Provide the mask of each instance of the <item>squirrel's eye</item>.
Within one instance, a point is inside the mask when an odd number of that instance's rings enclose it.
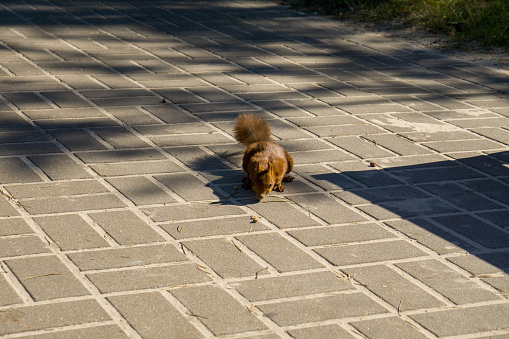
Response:
[[[253,186],[255,186],[255,182],[253,181],[251,182],[251,186],[255,187]]]

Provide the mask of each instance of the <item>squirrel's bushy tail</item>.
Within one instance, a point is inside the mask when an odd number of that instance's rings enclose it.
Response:
[[[240,116],[236,119],[236,123],[234,127],[234,136],[237,141],[247,147],[248,146],[255,142],[264,141],[269,141],[271,136],[271,130],[269,125],[267,121],[261,118],[257,115],[252,113],[247,113]]]

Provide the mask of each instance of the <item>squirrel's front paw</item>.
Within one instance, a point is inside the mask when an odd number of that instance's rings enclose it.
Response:
[[[275,185],[273,190],[279,192],[284,192],[285,190],[285,189],[281,184],[277,184]]]
[[[287,177],[283,177],[282,181],[285,182],[292,182],[294,181],[294,177],[290,176],[285,176]]]

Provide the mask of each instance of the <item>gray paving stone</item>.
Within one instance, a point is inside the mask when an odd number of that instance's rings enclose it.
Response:
[[[505,217],[507,214],[509,210],[507,209],[504,210],[492,212],[480,213],[477,214],[480,216],[485,220],[487,220],[499,226],[499,227],[506,228],[509,226],[509,221]]]
[[[433,168],[429,168],[417,166],[413,169],[411,168],[402,170],[397,168],[393,168],[394,173],[410,183],[416,184],[423,183],[456,180],[480,178],[482,176],[478,173],[470,169],[454,164],[450,164],[448,166]]]
[[[440,337],[455,335],[464,335],[472,333],[503,329],[507,328],[509,319],[509,308],[507,304],[490,305],[440,311],[432,312],[422,314],[410,315],[411,318],[436,335]]]
[[[192,122],[194,123],[170,124],[149,125],[139,126],[134,128],[139,132],[145,135],[156,136],[163,136],[176,135],[198,133],[211,133],[215,131],[208,126],[202,123]]]
[[[83,285],[65,266],[59,259],[54,256],[41,256],[35,257],[9,260],[5,261],[7,265],[34,300],[37,301],[62,298],[83,296],[91,294]]]
[[[70,130],[62,130],[49,132],[70,151],[105,150],[108,148],[107,147],[87,132],[83,130],[78,129],[74,129]]]
[[[306,140],[299,140],[283,141],[277,142],[282,146],[292,155],[298,151],[306,151],[329,150],[334,149],[328,144],[321,140],[317,139],[308,139]]]
[[[43,75],[44,73],[36,67],[31,64],[27,62],[19,60],[22,62],[3,62],[2,65],[17,76],[30,76]]]
[[[22,219],[18,218],[10,218],[8,219],[0,219],[0,237],[3,236],[30,234],[34,233],[30,226]]]
[[[72,181],[63,181],[47,183],[30,183],[6,185],[6,187],[13,196],[20,199],[33,198],[42,198],[77,195],[106,193],[109,192],[105,186],[95,180],[74,180]]]
[[[217,274],[223,278],[254,277],[261,270],[260,274],[266,274],[262,267],[248,256],[233,242],[226,239],[209,239],[207,240],[183,241],[184,246],[190,250],[204,262],[214,270]]]
[[[482,279],[485,282],[489,284],[498,290],[505,294],[509,293],[509,277],[506,275],[502,276],[496,277],[486,277]]]
[[[484,254],[476,255],[466,255],[448,258],[449,261],[455,264],[465,270],[471,273],[475,276],[488,275],[501,272],[505,268],[509,267],[509,261],[498,253],[493,253]],[[504,265],[504,261],[508,262]]]
[[[160,146],[167,147],[175,147],[193,145],[208,145],[228,143],[232,143],[232,140],[219,133],[213,133],[201,134],[179,135],[167,135],[151,136],[150,139],[155,143]]]
[[[429,150],[414,143],[408,141],[402,137],[391,134],[382,134],[378,135],[374,135],[364,136],[365,138],[394,152],[403,156],[407,155],[428,154],[432,152]]]
[[[149,114],[149,112],[139,107],[109,107],[105,109],[116,118],[120,120],[124,123],[132,126],[139,125],[147,125],[161,123],[155,117]]]
[[[159,225],[174,238],[179,240],[181,239],[203,237],[209,236],[224,235],[240,233],[245,233],[253,231],[261,231],[269,229],[265,225],[259,222],[255,224],[249,216],[241,216],[240,217],[222,218],[218,219],[200,220]]]
[[[208,218],[221,216],[234,215],[243,215],[247,213],[238,207],[233,205],[217,205],[198,203],[193,204],[175,205],[162,207],[148,208],[144,208],[143,210],[150,218],[156,222],[175,221],[189,219],[189,215],[194,219]]]
[[[136,148],[149,147],[150,145],[146,142],[126,129],[122,127],[110,127],[108,128],[92,129],[93,132],[112,146],[117,149],[128,148]]]
[[[426,199],[410,199],[398,201],[392,201],[369,205],[360,206],[357,208],[379,220],[385,220],[395,218],[407,218],[422,217],[428,215],[448,213],[459,212],[458,208],[444,204],[441,200],[434,198],[430,198]]]
[[[196,178],[193,174],[186,173],[178,174],[157,175],[153,177],[187,201],[218,201],[218,194],[212,188],[208,187],[200,180]]]
[[[324,194],[317,194],[297,195],[291,196],[290,199],[300,205],[304,209],[314,214],[328,223],[335,224],[357,222],[367,220],[364,217]]]
[[[204,151],[199,145],[194,147],[186,147],[168,148],[167,151],[169,153],[187,166],[196,171],[201,171],[199,170],[208,171],[218,169],[228,169],[229,167],[217,158]]]
[[[423,219],[415,219],[411,220],[397,220],[387,221],[384,223],[404,234],[410,238],[416,240],[421,244],[435,251],[440,254],[459,253],[466,251],[474,251],[478,248],[463,239],[459,238],[454,235]]]
[[[77,152],[75,155],[84,162],[88,164],[93,163],[112,163],[119,162],[142,161],[161,160],[165,158],[161,153],[156,150],[152,149],[138,149],[134,150],[114,150],[91,152]]]
[[[256,302],[275,299],[295,297],[323,293],[329,293],[349,290],[353,289],[353,286],[333,273],[329,272],[317,272],[315,273],[310,273],[294,275],[289,275],[277,277],[270,277],[266,278],[261,275],[255,280],[247,280],[232,284],[239,293],[252,302]]]
[[[261,204],[258,203],[249,205],[247,206],[255,211],[275,225],[280,228],[292,228],[299,227],[316,226],[320,225],[317,221],[308,216],[304,213],[300,213],[296,208],[287,203],[281,202],[265,202]]]
[[[0,238],[0,257],[11,257],[51,252],[47,246],[47,244],[37,237],[33,235],[28,236]]]
[[[3,276],[0,276],[0,291],[1,289],[2,293],[0,296],[0,306],[6,306],[16,304],[20,304],[22,301],[18,294],[16,292],[9,284]]]
[[[338,190],[348,190],[363,187],[358,183],[356,183],[347,176],[343,174],[332,171],[328,168],[322,165],[316,164],[309,165],[295,166],[293,171],[304,177],[311,182],[316,185],[327,191]],[[310,153],[300,153],[303,155]]]
[[[50,139],[41,133],[36,131],[27,131],[22,134],[15,131],[11,131],[9,132],[0,132],[0,143],[4,144],[17,143],[30,142],[43,141],[47,141]]]
[[[367,224],[362,224],[338,226],[316,227],[292,231],[288,231],[289,234],[307,246],[320,246],[337,244],[338,245],[347,243],[383,239],[394,238],[395,235],[376,224],[369,223]]]
[[[471,211],[497,209],[501,207],[501,205],[485,198],[472,190],[468,190],[458,185],[447,183],[442,183],[438,184],[431,184],[421,185],[419,186],[449,201],[459,207]]]
[[[148,174],[171,173],[184,171],[184,169],[169,159],[167,160],[144,161],[142,166],[140,162],[111,163],[103,163],[89,166],[101,176],[118,176],[135,175]]]
[[[390,268],[384,265],[373,266],[343,269],[344,272],[367,288],[379,297],[397,309],[402,312],[406,311],[446,306],[444,303]]]
[[[42,109],[48,109],[53,108],[52,106],[34,93],[7,93],[3,95],[19,109],[21,110]]]
[[[482,153],[474,152],[468,152],[464,153],[454,153],[449,155],[456,159],[460,162],[483,172],[495,176],[499,176],[508,175],[509,171],[506,167],[503,166],[502,162],[496,159],[487,156]]]
[[[194,315],[217,336],[252,331],[263,330],[267,327],[251,313],[240,303],[224,291],[215,286],[202,286],[200,287],[194,287],[172,290],[172,294],[187,307],[190,311]]]
[[[95,337],[105,337],[115,339],[125,339],[129,337],[124,332],[118,325],[104,325],[100,326],[88,327],[83,328],[60,331],[55,331],[45,330],[50,333],[45,333],[30,335],[26,335],[25,338],[36,339],[64,339],[69,337],[83,339]]]
[[[66,108],[87,107],[92,105],[74,93],[69,91],[53,91],[51,92],[41,92],[42,95],[50,100],[54,103],[61,108]]]
[[[432,142],[427,142],[422,144],[442,153],[453,152],[475,151],[478,150],[491,150],[502,149],[505,147],[501,144],[490,140],[469,140],[468,142],[462,141],[454,141]]]
[[[387,318],[383,318],[349,323],[363,334],[370,338],[385,338],[390,337],[395,339],[398,338],[427,338],[423,333],[418,330],[415,326],[397,317],[391,317]]]
[[[2,162],[0,164],[0,181],[2,184],[15,183],[38,182],[43,180],[23,161],[17,157],[8,157],[6,158],[2,158]]]
[[[56,244],[62,251],[94,248],[107,247],[108,243],[82,218],[78,215],[74,214],[67,214],[69,215],[50,216],[33,218],[36,222],[43,230]]]
[[[52,180],[81,179],[89,178],[92,176],[85,169],[67,155],[62,155],[56,154],[54,155],[41,155],[29,156],[28,159],[34,163],[38,167]]]
[[[270,264],[280,272],[284,273],[285,272],[295,271],[318,268],[322,268],[324,266],[314,259],[308,254],[303,251],[289,241],[277,234],[271,233],[266,233],[262,234],[238,236],[235,237],[250,249]],[[285,259],[292,257],[291,262]]]
[[[207,103],[189,104],[185,104],[181,105],[183,108],[192,113],[197,113],[228,112],[234,112],[251,111],[255,108],[247,103],[243,102],[237,102],[233,103]]]
[[[4,326],[0,327],[0,334],[5,335],[15,333],[19,333],[76,325],[105,321],[107,321],[111,319],[101,306],[94,300],[75,300],[55,303],[13,307],[2,314]]]
[[[306,127],[306,129],[320,137],[332,137],[337,138],[337,137],[358,135],[360,134],[370,136],[370,137],[374,134],[378,134],[386,132],[384,130],[378,127],[364,123],[356,125],[328,126]]]
[[[383,187],[383,189],[378,188],[358,189],[353,189],[348,191],[336,192],[332,194],[350,204],[354,205],[372,203],[378,203],[392,201],[426,198],[428,195],[417,189],[411,186],[394,186],[390,187]],[[382,175],[382,184],[384,179]]]
[[[2,115],[0,118],[0,131],[4,132],[19,131],[33,131],[34,127],[30,124],[24,119],[23,119],[21,115],[17,113],[12,111],[3,101],[1,105],[2,109]]]
[[[509,242],[509,234],[497,229],[482,221],[467,215],[457,215],[453,217],[444,216],[446,217],[437,217],[432,219],[448,228],[488,248],[505,248]]]
[[[62,153],[62,150],[56,146],[53,142],[39,142],[35,143],[18,143],[14,144],[0,145],[0,156],[19,156],[35,154],[58,153]]]
[[[450,120],[455,125],[463,128],[474,129],[472,128],[491,127],[506,127],[509,123],[509,119],[505,117],[495,117],[491,118],[462,119]]]
[[[392,156],[392,154],[388,151],[378,147],[374,144],[364,140],[356,136],[345,136],[347,137],[342,137],[327,139],[332,143],[364,159],[379,157],[383,157]]]
[[[93,74],[93,76],[92,77],[112,88],[138,88],[141,86],[123,77],[119,77],[118,75],[114,74]],[[63,75],[60,75],[59,78],[63,77]]]
[[[395,260],[424,256],[426,254],[406,241],[395,240],[376,243],[369,243],[341,246],[326,247],[314,249],[314,251],[336,266],[343,266],[364,263],[373,263],[382,261]]]
[[[166,266],[152,267],[132,269],[118,270],[96,273],[90,273],[85,276],[103,293],[160,288],[167,288],[188,285],[211,280],[205,272],[197,269],[195,264],[189,264],[181,264]]]
[[[345,162],[341,163],[335,163],[330,165],[341,172],[345,175],[352,178],[356,181],[361,183],[369,187],[380,187],[396,185],[400,185],[401,181],[394,178],[386,173],[382,170],[379,170],[369,166],[368,164],[356,162]]]
[[[485,180],[481,180],[471,181],[465,183],[466,185],[483,194],[489,197],[505,204],[509,204],[509,196],[507,193],[508,186],[504,183],[504,179],[502,179],[502,184],[501,182],[489,179]]]
[[[176,202],[176,200],[154,183],[144,176],[131,177],[111,178],[107,181],[116,188],[136,205],[146,205],[162,203],[171,203]]]
[[[113,268],[117,268],[138,266],[142,266],[151,264],[168,263],[186,261],[187,259],[182,253],[173,246],[157,245],[149,245],[149,246],[109,249],[94,251],[68,253],[67,256],[79,267],[81,271],[97,270]]]
[[[122,245],[128,245],[148,243],[164,241],[164,238],[161,236],[153,229],[131,211],[113,211],[109,212],[90,213],[89,215],[105,232],[117,242]]]
[[[108,299],[113,305],[139,334],[144,337],[159,337],[166,336],[192,338],[201,338],[202,336],[198,330],[186,320],[186,318],[171,305],[160,293],[153,292],[141,293],[108,297]]]
[[[46,130],[57,130],[78,129],[82,128],[105,127],[112,127],[120,125],[118,122],[108,117],[85,117],[83,118],[55,119],[49,119],[39,120],[35,121],[40,127]]]
[[[76,90],[104,89],[105,86],[90,76],[63,75],[59,75],[58,78]]]
[[[64,197],[50,197],[46,199],[27,199],[22,201],[23,206],[27,212],[33,215],[40,214],[47,214],[61,212],[74,212],[90,210],[98,210],[125,207],[125,204],[113,194],[104,194],[102,195],[74,196]]]
[[[258,307],[265,315],[280,326],[287,326],[305,323],[315,322],[376,314],[384,314],[388,311],[362,293],[350,293],[311,299],[305,299],[260,305]]]
[[[292,337],[297,339],[314,338],[343,338],[347,339],[350,338],[355,338],[355,336],[349,333],[338,325],[335,324],[331,325],[325,325],[313,327],[309,327],[291,330],[287,331]]]
[[[473,281],[468,279],[441,263],[435,260],[423,260],[425,261],[409,262],[396,264],[396,266],[402,269],[414,277],[443,295],[455,303],[458,304],[472,303],[491,300],[497,300],[499,297],[487,290],[483,289]]]

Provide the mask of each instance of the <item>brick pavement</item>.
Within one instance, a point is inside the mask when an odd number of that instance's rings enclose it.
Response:
[[[202,338],[391,338],[476,337],[505,338],[509,336],[509,72],[480,66],[426,50],[410,42],[373,33],[363,33],[337,22],[295,12],[268,1],[108,1],[4,0],[0,6],[0,336],[7,338]],[[243,150],[231,136],[233,120],[240,112],[255,112],[270,120],[274,135],[295,159],[295,180],[284,193],[272,193],[262,202],[254,201],[252,192],[240,190],[242,175],[239,165]]]

